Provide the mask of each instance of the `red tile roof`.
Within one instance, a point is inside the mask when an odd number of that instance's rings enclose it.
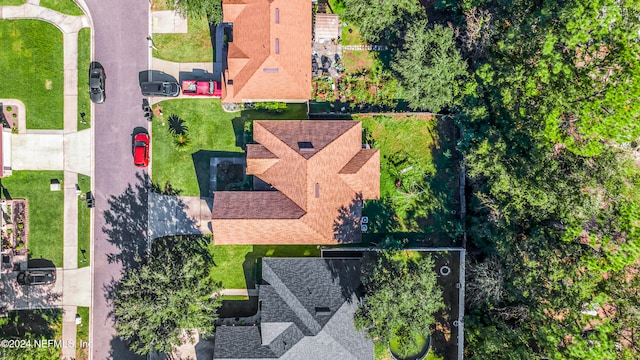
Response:
[[[305,120],[301,121],[254,121],[254,140],[260,144],[249,145],[247,151],[247,173],[252,174],[274,187],[277,191],[231,192],[215,192],[212,221],[215,244],[332,244],[343,242],[357,242],[361,240],[360,222],[362,199],[375,199],[380,197],[380,155],[378,150],[362,148],[362,126],[360,122],[348,121]]]
[[[305,101],[311,98],[311,89],[312,5],[310,0],[223,0],[223,21],[233,23],[233,41],[228,43],[228,68],[223,74],[223,102],[263,101]],[[278,20],[276,24],[276,10]]]

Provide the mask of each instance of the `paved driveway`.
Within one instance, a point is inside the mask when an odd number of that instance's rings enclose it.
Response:
[[[12,134],[12,170],[62,170],[64,165],[63,153],[64,143],[64,139],[61,131],[57,132],[18,134]]]
[[[145,237],[145,233],[123,230],[116,239],[113,233],[105,233],[102,229],[108,229],[105,213],[113,207],[106,201],[113,196],[119,197],[126,191],[128,184],[134,187],[138,181],[135,174],[141,174],[133,165],[131,154],[131,134],[135,127],[147,128],[141,108],[142,97],[138,82],[138,73],[148,68],[148,1],[136,0],[86,0],[94,23],[95,43],[95,61],[101,62],[106,74],[106,102],[95,106],[94,119],[95,143],[95,180],[94,185],[96,201],[94,242],[92,256],[93,272],[91,352],[93,360],[141,358],[128,351],[124,343],[116,337],[112,319],[110,315],[111,307],[105,287],[121,277],[122,263],[109,263],[110,254],[118,254],[125,247]],[[125,221],[130,214],[123,213],[127,208],[115,209]],[[144,206],[135,211],[136,216],[144,217]]]

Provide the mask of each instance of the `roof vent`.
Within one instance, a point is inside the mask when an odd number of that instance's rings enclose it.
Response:
[[[280,70],[277,68],[263,68],[263,71],[267,73],[276,73]]]
[[[315,186],[315,198],[319,198],[319,183],[316,183]]]
[[[275,41],[275,54],[279,54],[279,38],[276,38]]]
[[[329,307],[315,307],[315,312],[317,316],[326,316],[331,315],[331,311]]]
[[[228,86],[229,85],[233,85],[233,81],[234,80],[230,79],[228,80],[227,81]]]
[[[275,23],[278,24],[279,24],[279,8],[275,8]]]
[[[301,151],[313,151],[314,149],[313,144],[310,142],[298,142],[298,146]]]

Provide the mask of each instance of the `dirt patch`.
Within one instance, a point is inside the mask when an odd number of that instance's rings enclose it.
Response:
[[[52,81],[50,80],[46,80],[45,84],[45,88],[48,90],[51,90],[52,88]]]

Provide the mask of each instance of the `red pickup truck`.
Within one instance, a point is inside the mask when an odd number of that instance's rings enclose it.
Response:
[[[221,97],[222,93],[220,83],[215,81],[184,80],[182,83],[182,91],[183,95],[192,96],[202,96]]]

